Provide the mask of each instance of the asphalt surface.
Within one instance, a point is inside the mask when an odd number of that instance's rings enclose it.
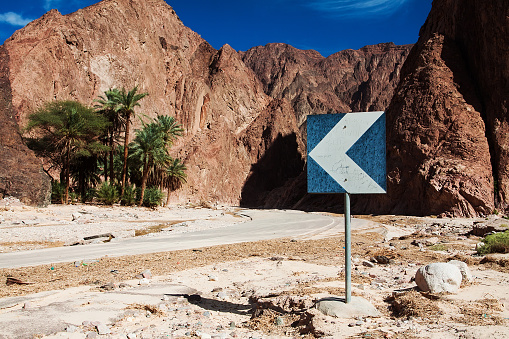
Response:
[[[221,245],[289,237],[299,239],[309,239],[337,234],[344,231],[344,218],[314,213],[308,213],[297,211],[263,210],[243,210],[240,214],[248,220],[232,226],[179,234],[129,238],[107,243],[51,248],[5,253],[0,253],[0,268],[11,268],[33,266],[76,261],[97,259],[106,256],[113,257],[189,249]],[[358,219],[352,219],[351,226],[353,230],[363,229],[380,226],[374,222]]]

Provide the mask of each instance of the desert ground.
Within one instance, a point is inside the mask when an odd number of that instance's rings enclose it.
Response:
[[[375,221],[378,226],[352,233],[352,295],[368,300],[379,313],[374,316],[337,317],[323,314],[315,306],[319,300],[345,296],[344,233],[305,238],[286,238],[159,253],[118,257],[103,257],[91,260],[17,268],[0,268],[0,338],[348,338],[509,338],[509,257],[505,255],[477,256],[475,248],[481,237],[472,234],[473,229],[490,224],[504,225],[500,216],[472,219],[395,216],[355,216]],[[247,222],[237,207],[215,206],[209,204],[161,207],[154,210],[135,207],[85,205],[51,205],[46,208],[27,207],[11,198],[0,201],[0,260],[2,253],[63,246],[87,246],[91,243],[118,241],[133,237],[157,237],[166,232],[192,232]],[[434,294],[419,292],[413,279],[418,268],[433,262],[447,262],[453,258],[468,264],[474,280],[463,284],[457,294]]]

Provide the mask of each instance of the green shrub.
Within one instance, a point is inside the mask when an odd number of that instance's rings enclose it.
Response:
[[[121,205],[126,206],[131,206],[135,204],[136,200],[136,190],[134,186],[135,185],[126,185],[125,190],[124,188],[124,193],[121,199]]]
[[[119,196],[117,188],[113,185],[111,185],[107,182],[104,182],[100,187],[97,193],[98,200],[102,203],[107,205],[111,205],[115,203],[119,200]]]
[[[477,249],[478,254],[501,253],[509,253],[509,231],[504,231],[506,232],[501,232],[489,235],[488,235],[481,241],[485,244],[481,246]]]
[[[72,191],[69,191],[69,195],[70,203],[72,204],[76,204],[78,201],[79,196],[76,192]]]
[[[447,247],[445,244],[437,244],[430,246],[429,249],[435,251],[447,251],[448,248]]]
[[[65,185],[61,183],[58,181],[52,181],[51,194],[51,202],[54,204],[62,204],[65,190]]]
[[[146,188],[143,199],[143,206],[153,208],[160,206],[163,198],[163,194],[159,188],[156,187]]]
[[[85,193],[85,195],[81,197],[81,199],[82,203],[91,202],[92,202],[95,197],[97,197],[97,190],[94,188],[89,188]]]

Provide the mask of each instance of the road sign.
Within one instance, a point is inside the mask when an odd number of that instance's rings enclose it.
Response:
[[[385,112],[364,112],[362,113],[354,113],[311,115],[307,116],[307,136],[308,158],[307,166],[308,180],[308,193],[340,193],[363,194],[386,193],[386,147]]]
[[[386,193],[386,155],[385,112],[367,112],[363,113],[356,113],[313,115],[307,116],[308,180],[308,193],[345,193],[345,297],[345,303],[351,302],[351,235],[350,194],[359,194]]]

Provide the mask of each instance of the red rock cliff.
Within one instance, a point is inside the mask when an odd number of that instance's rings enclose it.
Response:
[[[435,214],[446,211],[449,215],[470,216],[491,213],[495,207],[507,211],[509,188],[508,94],[509,90],[509,2],[502,0],[477,1],[435,0],[427,21],[421,29],[419,40],[410,54],[402,71],[401,82],[387,111],[388,117],[389,205],[392,211],[400,213]]]
[[[44,206],[50,203],[50,189],[51,189],[49,176],[43,171],[42,162],[35,157],[34,153],[23,144],[19,128],[14,118],[14,113],[11,102],[12,98],[9,77],[9,57],[4,47],[0,45],[0,160],[0,198],[7,196],[12,196],[18,198],[22,202],[26,204]]]

